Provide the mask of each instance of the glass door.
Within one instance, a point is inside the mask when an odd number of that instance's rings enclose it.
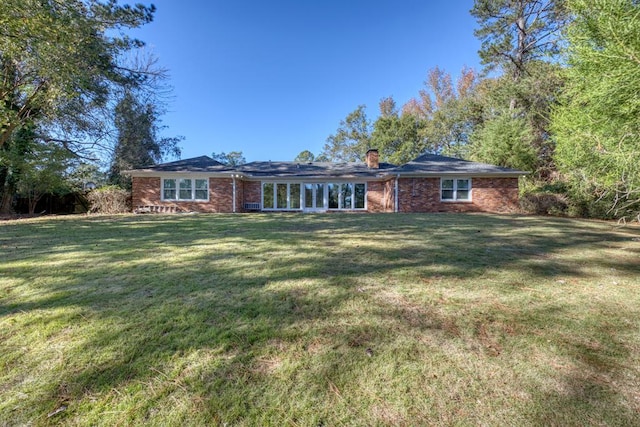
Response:
[[[322,183],[303,183],[304,193],[304,211],[310,211],[325,210],[326,208],[325,197],[324,193],[325,185]]]

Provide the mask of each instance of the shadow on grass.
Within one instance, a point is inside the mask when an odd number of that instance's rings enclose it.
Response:
[[[466,314],[477,324],[475,336],[461,337],[459,313],[446,314],[417,305],[407,307],[376,301],[366,291],[366,287],[392,287],[407,275],[413,280],[471,279],[496,270],[526,270],[529,276],[544,281],[567,276],[583,278],[587,268],[613,269],[631,275],[640,273],[640,267],[626,258],[589,258],[589,253],[629,242],[634,231],[618,231],[570,220],[482,215],[258,215],[236,216],[201,215],[185,217],[128,217],[41,221],[2,227],[6,232],[0,240],[7,264],[0,266],[0,274],[18,284],[7,287],[34,290],[31,298],[9,293],[0,300],[0,318],[32,312],[47,313],[60,308],[78,309],[73,321],[94,323],[97,327],[66,349],[65,358],[81,358],[71,367],[24,403],[38,409],[40,423],[53,402],[73,401],[87,395],[104,395],[120,388],[148,384],[162,373],[179,357],[201,349],[218,356],[217,362],[202,373],[205,381],[192,384],[172,381],[174,389],[184,387],[207,402],[201,410],[213,419],[243,399],[247,405],[226,416],[232,423],[261,414],[261,359],[276,340],[309,352],[311,335],[327,344],[306,375],[306,386],[322,395],[328,378],[343,382],[333,386],[339,389],[358,372],[345,376],[342,356],[352,348],[362,353],[373,343],[380,348],[394,340],[399,331],[406,330],[418,335],[434,330],[440,343],[451,340],[463,346],[467,340],[479,346],[479,352],[501,352],[499,340],[489,338],[483,323],[489,322],[480,311]],[[540,412],[534,415],[553,424],[572,417],[581,406],[596,420],[604,414],[595,413],[590,399],[607,400],[607,418],[630,422],[633,416],[615,402],[616,391],[570,372],[565,383],[574,388],[564,396],[538,395]],[[614,340],[599,339],[601,348],[584,347],[584,343],[565,340],[566,349],[574,360],[615,377],[618,367],[599,358],[612,352],[625,359],[624,346]],[[562,307],[551,313],[548,307],[517,314],[505,313],[501,323],[540,325],[565,318]],[[338,318],[346,305],[369,302],[375,308],[367,313],[383,323],[325,324],[327,318]],[[552,256],[568,250],[584,252],[587,265]],[[327,408],[318,408],[317,421],[331,418]],[[250,383],[258,384],[255,392],[246,391]],[[37,321],[54,322],[42,313]],[[151,411],[152,399],[146,405],[140,412]]]

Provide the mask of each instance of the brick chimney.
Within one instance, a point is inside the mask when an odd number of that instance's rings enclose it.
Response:
[[[376,149],[369,149],[366,154],[366,164],[368,168],[374,169],[378,169],[379,167],[379,157],[378,150]]]

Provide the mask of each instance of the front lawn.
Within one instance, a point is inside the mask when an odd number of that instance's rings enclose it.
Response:
[[[44,218],[0,223],[0,425],[269,425],[278,426],[405,425],[637,425],[640,414],[640,228],[609,223],[535,217],[472,215],[249,214],[245,215],[190,215]]]

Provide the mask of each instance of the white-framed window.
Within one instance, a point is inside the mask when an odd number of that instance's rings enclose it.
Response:
[[[360,182],[340,182],[336,183],[330,182],[305,183],[295,182],[262,182],[262,210],[298,210],[305,209],[309,210],[324,209],[347,210],[366,210],[366,183]]]
[[[325,209],[325,199],[324,195],[325,183],[304,183],[304,208],[309,210],[320,209]]]
[[[302,203],[301,183],[275,182],[262,182],[262,208],[269,210],[297,210],[301,209]]]
[[[206,178],[193,178],[182,177],[178,178],[162,178],[162,200],[183,201],[209,201],[209,180]]]
[[[353,209],[365,209],[366,205],[366,183],[355,183],[354,186]]]
[[[263,209],[273,209],[275,205],[274,204],[274,189],[275,183],[263,183],[262,187],[263,199],[263,204],[262,202]]]
[[[344,183],[327,183],[328,195],[328,209],[349,210],[365,209],[366,205],[366,183],[359,183],[348,182]]]
[[[441,178],[441,201],[471,201],[471,178]]]

